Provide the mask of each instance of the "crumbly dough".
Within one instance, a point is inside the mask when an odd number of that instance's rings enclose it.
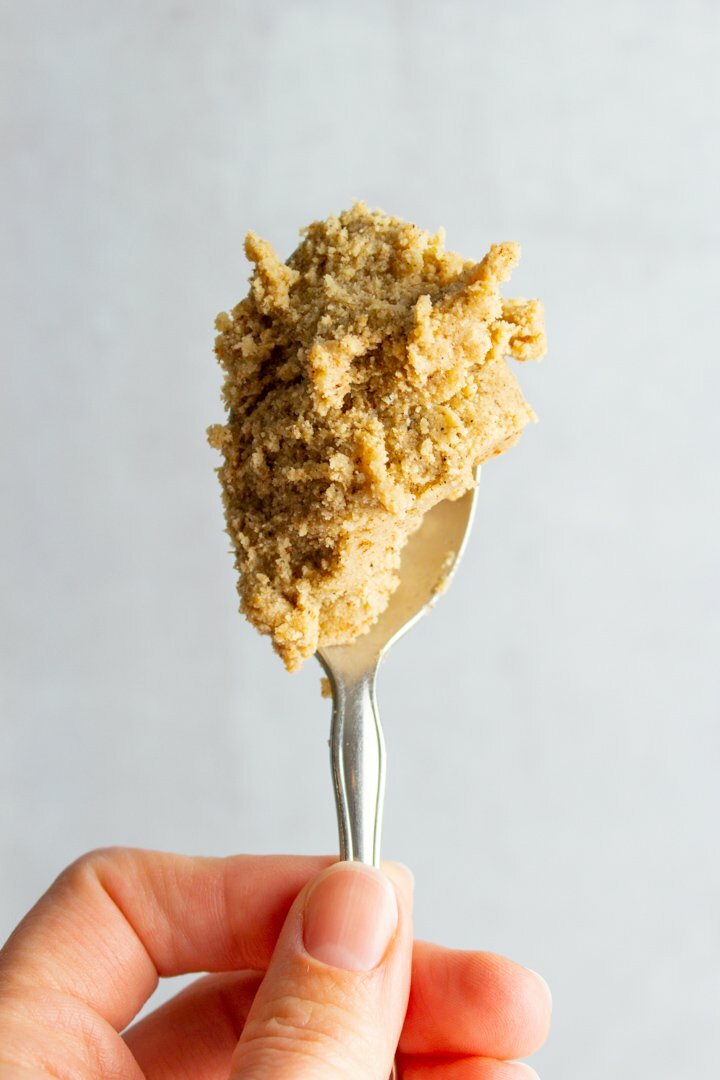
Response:
[[[502,299],[499,289],[520,257],[517,243],[496,244],[478,264],[444,249],[442,232],[435,235],[359,203],[344,213],[310,225],[296,250],[284,264],[269,243],[250,232],[244,248],[254,267],[249,294],[230,313],[217,316],[216,353],[225,373],[223,395],[228,415],[226,424],[210,428],[209,440],[225,457],[219,470],[229,535],[235,551],[242,611],[261,632],[269,634],[289,670],[296,670],[319,646],[352,641],[375,622],[396,587],[402,547],[429,508],[444,498],[456,498],[473,485],[476,465],[513,444],[533,414],[504,358],[539,359],[545,350],[542,304],[538,300]]]
[[[329,678],[323,676],[320,681],[321,697],[325,699],[332,699],[332,687]]]

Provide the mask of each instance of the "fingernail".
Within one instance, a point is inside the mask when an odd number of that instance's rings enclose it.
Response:
[[[533,969],[527,968],[527,969],[542,985],[546,993],[548,1000],[552,1006],[552,993],[549,985],[545,979],[538,972]]]
[[[411,896],[413,894],[415,886],[415,877],[412,871],[406,864],[395,862],[382,863],[384,872]]]
[[[395,892],[390,882],[380,871],[357,863],[338,863],[328,871],[311,887],[304,912],[304,942],[307,952],[318,960],[333,967],[353,971],[370,971],[382,961],[397,928],[398,914]]]
[[[539,1080],[539,1077],[536,1071],[529,1065],[523,1062],[511,1062],[515,1067],[516,1070],[521,1070],[521,1074],[518,1073],[518,1080],[520,1075],[522,1075],[523,1080]]]

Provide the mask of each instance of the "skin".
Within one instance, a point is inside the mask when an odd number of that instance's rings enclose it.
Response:
[[[536,1075],[528,1066],[510,1060],[532,1054],[545,1040],[550,1024],[551,1000],[545,982],[527,969],[495,954],[451,950],[411,939],[412,888],[407,873],[389,863],[383,868],[395,887],[399,914],[397,929],[380,964],[369,972],[344,971],[319,962],[304,950],[302,928],[308,890],[322,874],[334,873],[328,858],[234,856],[226,859],[194,858],[126,849],[107,849],[88,854],[65,870],[13,933],[0,954],[0,1080],[87,1080],[228,1080],[279,1077],[321,1080],[387,1080],[396,1045],[401,1080],[528,1080]],[[162,977],[192,972],[210,972],[134,1026],[132,1021]]]

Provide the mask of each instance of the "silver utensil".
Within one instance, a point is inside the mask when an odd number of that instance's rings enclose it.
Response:
[[[430,609],[447,587],[464,551],[474,516],[480,469],[476,473],[476,486],[457,500],[441,502],[426,514],[420,527],[410,538],[402,554],[399,584],[386,610],[375,625],[352,644],[331,646],[320,649],[317,655],[330,681],[333,703],[330,745],[332,771],[338,823],[341,860],[360,861],[379,868],[386,767],[385,741],[377,707],[375,686],[378,669],[392,646]],[[396,1080],[397,1070],[394,1066],[389,1080]]]
[[[350,645],[336,645],[320,649],[317,655],[328,676],[332,690],[333,706],[330,746],[333,779],[338,820],[341,860],[360,861],[379,868],[381,832],[385,778],[385,743],[378,713],[375,690],[378,668],[392,647],[433,605],[449,583],[464,551],[474,515],[479,468],[476,474],[476,486],[457,500],[441,502],[426,514],[420,527],[410,538],[402,554],[399,585],[386,610],[372,628]]]

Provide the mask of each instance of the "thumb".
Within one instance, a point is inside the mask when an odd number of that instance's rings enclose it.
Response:
[[[266,975],[258,991],[233,1058],[230,1080],[262,1080],[281,1077],[290,1080],[388,1080],[405,1015],[409,991],[412,944],[412,875],[403,867],[384,863],[385,873],[358,863],[339,862],[322,873],[302,890],[289,912]]]

